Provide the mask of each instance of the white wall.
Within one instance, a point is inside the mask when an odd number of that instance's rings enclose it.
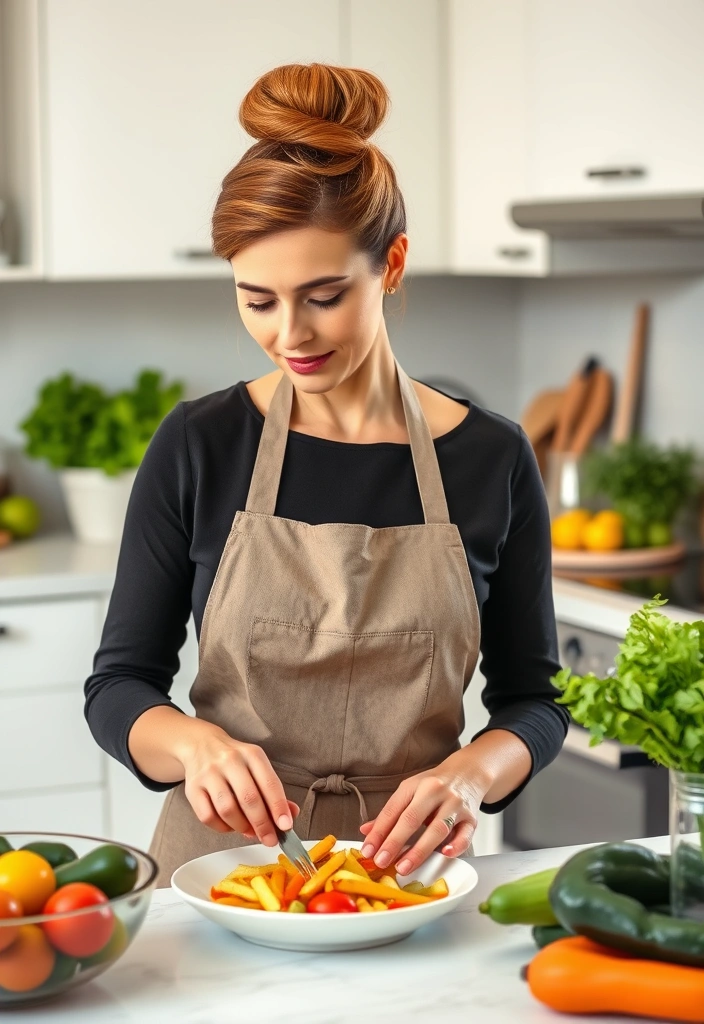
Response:
[[[88,283],[82,284],[36,283],[0,284],[0,440],[13,448],[11,466],[14,488],[37,497],[45,512],[45,529],[68,528],[54,475],[43,466],[18,454],[24,438],[17,425],[32,407],[39,384],[65,370],[109,388],[129,387],[137,370],[146,366],[164,370],[167,376],[184,378],[189,399],[268,372],[272,366],[240,324],[231,281],[217,281]],[[399,304],[389,299],[388,326],[398,360],[414,378],[449,377],[461,380],[483,405],[512,417],[517,416],[516,287],[512,282],[451,277],[408,278],[405,316],[393,311]]]
[[[541,387],[562,386],[589,354],[599,356],[618,381],[622,379],[637,303],[648,302],[651,306],[651,322],[647,352],[641,413],[643,433],[658,443],[691,443],[704,452],[704,421],[702,396],[704,376],[704,277],[691,275],[650,276],[530,281],[518,285],[518,352],[519,366],[518,403],[520,410]]]

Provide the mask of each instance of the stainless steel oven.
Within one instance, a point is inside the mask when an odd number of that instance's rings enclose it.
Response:
[[[661,835],[668,833],[668,770],[651,763],[639,749],[608,740],[595,747],[589,747],[589,733],[575,724],[571,724],[563,749],[554,762],[538,774],[503,813],[503,835],[505,843],[520,850]],[[561,662],[580,674],[590,671],[604,677],[611,668],[620,643],[614,636],[558,622]]]

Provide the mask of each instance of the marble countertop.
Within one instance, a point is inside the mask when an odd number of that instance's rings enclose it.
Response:
[[[477,906],[497,884],[562,863],[580,846],[475,858],[480,884],[456,910],[397,944],[347,953],[315,954],[283,951],[254,946],[201,917],[169,889],[156,891],[147,919],[127,954],[106,974],[52,1003],[2,1014],[2,1024],[50,1021],[54,1024],[257,1024],[405,1024],[412,1022],[460,1021],[475,1024],[576,1024],[599,1018],[556,1014],[534,1000],[518,973],[535,951],[527,926],[500,926],[478,913]],[[668,836],[639,841],[662,853],[669,851]],[[634,1018],[609,1016],[609,1024],[626,1024]]]

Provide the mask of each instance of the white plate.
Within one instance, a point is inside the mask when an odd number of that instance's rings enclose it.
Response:
[[[270,863],[276,859],[277,849],[255,845],[209,854],[186,863],[173,872],[171,884],[180,897],[208,919],[253,943],[283,949],[312,952],[341,951],[379,946],[405,938],[421,926],[441,917],[457,906],[479,881],[476,871],[468,862],[434,854],[408,880],[418,880],[427,885],[441,877],[447,881],[450,895],[431,903],[372,913],[314,914],[294,914],[251,910],[213,903],[209,897],[210,888],[241,863],[257,865]],[[334,849],[361,848],[362,842],[340,841]],[[310,849],[315,843],[310,841],[303,844]]]

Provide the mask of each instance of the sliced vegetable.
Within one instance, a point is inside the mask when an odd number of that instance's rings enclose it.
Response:
[[[323,867],[319,868],[314,876],[310,879],[306,881],[300,891],[300,895],[302,899],[306,899],[320,892],[324,887],[326,882],[336,871],[340,870],[346,858],[346,852],[343,850],[333,856]],[[365,881],[360,878],[360,882]]]
[[[77,854],[68,845],[56,842],[37,841],[26,844],[20,848],[23,850],[29,850],[36,853],[44,858],[54,869],[64,864],[77,860]]]
[[[573,936],[552,943],[539,951],[528,966],[526,976],[532,995],[551,1009],[564,1013],[595,1014],[599,1013],[626,1014],[669,1021],[701,1023],[704,1019],[704,975],[699,969],[678,964],[660,963],[632,957],[623,952],[601,946],[582,936]]]
[[[279,911],[281,908],[281,903],[277,896],[275,895],[266,879],[260,875],[251,880],[251,886],[265,911]]]
[[[345,913],[358,912],[358,908],[356,902],[351,896],[341,892],[332,891],[319,893],[310,899],[307,909],[309,913]]]
[[[56,869],[56,882],[57,888],[73,882],[84,882],[94,885],[111,899],[132,891],[138,876],[138,862],[127,848],[111,844],[103,844],[82,857]]]
[[[293,901],[296,901],[301,889],[305,882],[305,877],[297,871],[296,873],[288,882],[284,891],[284,902],[289,903]]]
[[[358,896],[373,897],[379,900],[391,900],[400,902],[404,905],[414,905],[424,903],[433,902],[435,898],[423,896],[387,886],[360,878],[356,880],[342,879],[334,883],[336,891]]]
[[[489,915],[495,922],[502,924],[553,925],[558,922],[548,896],[551,884],[558,872],[557,867],[526,876],[520,879],[498,886],[478,908],[480,913]]]
[[[562,926],[599,944],[623,950],[635,956],[704,967],[704,922],[651,912],[647,907],[668,902],[670,881],[669,859],[637,844],[615,843],[598,845],[577,853],[560,868],[550,889],[550,901],[559,922]]]
[[[50,864],[42,857],[32,851],[18,850],[6,853],[0,856],[0,890],[7,892],[21,903],[26,915],[39,914],[47,900],[56,888],[55,874]]]
[[[307,911],[306,905],[302,902],[298,900],[293,900],[288,908],[288,913],[306,913]]]
[[[328,835],[312,847],[309,851],[309,856],[315,865],[331,852],[337,841],[336,837],[332,835]]]

